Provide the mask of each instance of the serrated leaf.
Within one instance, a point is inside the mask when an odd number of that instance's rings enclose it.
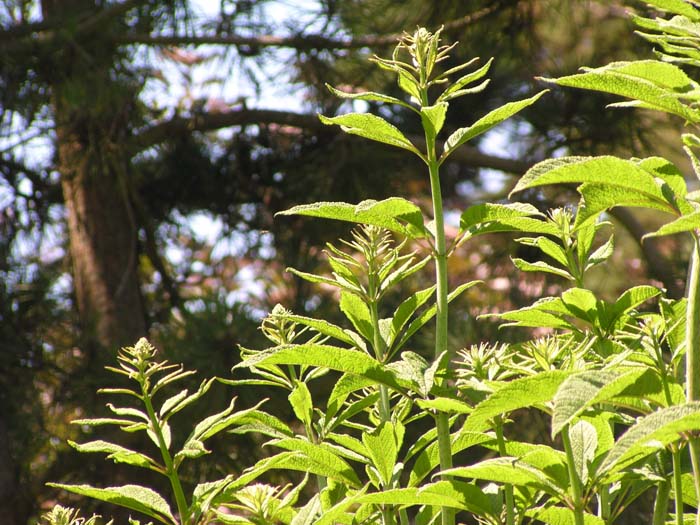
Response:
[[[326,419],[329,420],[337,414],[346,400],[349,394],[362,389],[373,386],[376,384],[373,380],[356,375],[350,374],[344,374],[335,384],[328,398],[326,413]]]
[[[621,188],[629,192],[643,194],[645,198],[667,207],[667,211],[673,214],[674,210],[651,174],[640,166],[638,161],[626,160],[610,156],[598,157],[567,157],[545,160],[535,165],[523,175],[516,185],[511,194],[530,188],[551,184],[568,183],[587,183],[589,188],[597,189],[600,185],[604,185],[608,188]],[[617,196],[619,192],[615,189],[606,190],[613,193]],[[599,197],[604,198],[604,194]]]
[[[646,3],[668,12],[684,16],[693,21],[700,21],[700,11],[693,7],[693,5],[683,0],[645,0]]]
[[[276,213],[276,215],[299,215],[339,220],[359,224],[379,226],[411,238],[425,238],[429,235],[423,223],[423,217],[420,208],[411,202],[397,197],[392,197],[381,201],[365,200],[356,205],[340,202],[321,202],[296,206],[288,210]]]
[[[345,291],[341,291],[340,309],[351,322],[359,334],[360,334],[368,341],[373,341],[374,335],[369,307],[356,295]]]
[[[559,236],[559,230],[553,224],[535,217],[544,217],[542,213],[530,204],[520,203],[504,204],[484,203],[471,206],[463,212],[460,218],[460,234],[468,234],[469,238],[480,234],[496,232],[516,232],[539,233]]]
[[[576,521],[574,511],[566,507],[560,507],[549,506],[545,507],[538,507],[527,509],[525,515],[547,525],[575,525]],[[605,521],[597,516],[585,512],[584,515],[584,525],[605,525]]]
[[[297,419],[302,422],[306,426],[311,426],[313,419],[313,404],[310,392],[305,382],[295,381],[293,391],[289,394],[288,398]]]
[[[300,508],[289,525],[314,525],[315,521],[322,510],[321,500],[319,495],[315,493],[304,506]]]
[[[396,346],[396,348],[402,348],[410,338],[413,335],[423,326],[433,318],[437,311],[437,306],[433,305],[412,321],[409,324],[399,342]],[[448,294],[448,304],[466,290],[473,286],[482,282],[483,281],[470,281],[472,282],[462,284]]]
[[[461,128],[454,132],[446,141],[444,147],[444,151],[440,158],[441,163],[457,148],[472,139],[482,134],[516,114],[525,108],[531,105],[543,95],[547,91],[545,90],[527,99],[508,103],[488,113],[469,127]]]
[[[556,275],[572,281],[574,280],[573,276],[566,270],[556,267],[542,261],[538,261],[531,263],[519,258],[511,258],[512,262],[520,271],[529,272],[544,272]]]
[[[173,524],[177,523],[165,499],[150,488],[132,484],[116,487],[97,488],[86,485],[74,485],[55,483],[48,483],[47,485],[58,488],[80,495],[118,505],[144,514],[166,524]]]
[[[617,95],[644,103],[647,107],[677,115],[692,122],[697,122],[699,115],[697,111],[685,105],[678,100],[678,91],[689,89],[691,84],[683,84],[688,78],[682,70],[674,65],[657,61],[640,61],[631,62],[619,62],[595,69],[586,69],[584,73],[577,74],[556,79],[542,79],[558,85],[598,91]]]
[[[589,465],[595,458],[598,441],[598,437],[595,427],[586,421],[580,420],[568,429],[569,438],[575,467],[580,480],[586,485],[589,477]]]
[[[658,410],[640,419],[621,436],[609,452],[598,470],[601,477],[610,476],[624,469],[667,445],[680,439],[681,433],[694,431],[700,428],[700,402],[693,402],[683,405],[670,407]]]
[[[432,286],[426,289],[416,292],[403,301],[395,311],[391,321],[391,325],[390,340],[392,344],[398,335],[411,317],[420,307],[424,305],[433,294],[435,290],[436,286]]]
[[[488,459],[467,467],[458,467],[442,471],[445,475],[475,479],[500,483],[506,483],[514,486],[531,488],[543,491],[556,497],[561,497],[563,493],[546,475],[537,469],[521,462],[518,458],[510,457],[501,457]]]
[[[513,380],[504,385],[475,407],[465,423],[465,430],[480,431],[489,428],[488,421],[496,416],[500,416],[522,408],[536,406],[551,400],[564,380],[571,375],[571,371],[557,370],[540,373],[536,375]]]
[[[263,364],[307,365],[327,368],[341,372],[355,374],[399,390],[403,389],[394,374],[378,361],[365,353],[355,350],[317,344],[303,344],[281,346],[273,349],[259,352],[247,358],[235,366],[234,370],[238,368],[247,368]]]
[[[297,438],[283,438],[275,440],[269,442],[270,445],[290,451],[302,453],[304,460],[308,463],[313,463],[316,468],[313,472],[347,483],[352,487],[359,487],[361,484],[357,476],[354,471],[347,462],[340,457],[332,448],[326,445],[313,443],[303,439]]]
[[[458,92],[468,85],[484,77],[487,73],[493,61],[491,57],[486,64],[477,70],[466,74],[451,83],[437,99],[441,101],[443,100],[448,101],[458,96]]]
[[[405,430],[402,424],[398,422],[384,421],[371,433],[363,432],[362,440],[375,468],[376,468],[381,478],[383,487],[390,487],[394,470],[398,457],[398,453],[402,444]]]
[[[423,127],[428,137],[434,140],[437,136],[442,128],[445,120],[446,112],[449,105],[445,102],[441,102],[431,106],[421,107],[420,114]]]
[[[691,232],[700,229],[700,210],[680,217],[671,222],[664,225],[654,232],[646,234],[643,238],[671,235],[684,232]]]
[[[81,453],[104,453],[108,454],[107,458],[112,460],[116,463],[125,463],[131,465],[155,470],[158,465],[154,460],[146,455],[106,441],[98,440],[80,444],[69,440],[67,443]]]
[[[602,403],[609,400],[622,392],[637,381],[645,372],[645,368],[639,367],[620,373],[602,370],[583,371],[570,376],[561,383],[553,397],[553,405],[551,434],[554,438],[560,431],[576,417],[580,415],[587,409],[597,403]]]
[[[422,157],[421,153],[415,147],[403,134],[400,130],[379,116],[367,113],[350,113],[330,118],[319,114],[320,121],[328,125],[339,125],[343,131],[379,142],[408,150]]]
[[[416,400],[417,405],[424,410],[433,410],[453,414],[468,414],[473,411],[472,407],[463,401],[452,398],[438,396],[430,399],[420,399]]]
[[[355,346],[355,340],[346,331],[346,330],[325,320],[311,318],[293,314],[288,314],[284,318],[302,325],[307,326],[326,336],[332,337],[351,346]]]
[[[346,99],[357,100],[381,102],[399,105],[415,110],[411,105],[395,97],[375,92],[348,93],[337,89],[327,84],[326,85],[327,89],[336,96]]]

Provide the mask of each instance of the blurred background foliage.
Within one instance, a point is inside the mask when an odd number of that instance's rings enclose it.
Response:
[[[306,271],[325,271],[323,244],[347,233],[343,225],[293,218],[274,219],[274,213],[297,204],[321,200],[357,201],[401,194],[428,208],[428,182],[422,166],[408,156],[323,127],[314,115],[348,110],[324,88],[326,82],[343,89],[400,93],[389,76],[366,60],[371,54],[388,55],[401,31],[445,25],[444,39],[459,42],[447,67],[475,57],[495,58],[487,90],[451,104],[445,133],[468,124],[504,102],[526,97],[543,88],[536,78],[569,74],[579,67],[651,55],[650,47],[633,35],[626,11],[644,9],[640,4],[618,0],[345,0],[0,0],[0,514],[8,525],[30,524],[58,496],[43,485],[47,481],[106,483],[104,458],[78,457],[64,442],[83,431],[68,424],[75,417],[100,414],[104,401],[93,392],[106,381],[102,367],[113,360],[117,349],[147,334],[170,361],[181,362],[205,376],[227,376],[238,358],[237,345],[263,347],[258,321],[278,302],[298,313],[339,320],[333,297],[283,271],[288,265]],[[450,225],[470,203],[504,200],[518,175],[539,159],[561,154],[665,155],[685,167],[676,142],[681,123],[647,112],[604,109],[610,99],[602,95],[555,89],[516,119],[454,156],[444,170],[444,188]],[[463,246],[450,263],[451,286],[479,278],[486,284],[471,289],[453,310],[451,345],[460,348],[483,341],[516,340],[524,334],[500,329],[490,321],[473,321],[478,314],[512,309],[558,291],[565,284],[554,279],[515,272],[509,256],[533,257],[510,237],[502,235]],[[676,297],[682,292],[684,249],[675,238],[639,242],[657,219],[652,213],[620,211],[613,216],[618,252],[590,284],[604,298],[614,298],[621,288],[650,280]],[[212,470],[237,472],[265,450],[248,440],[231,438],[214,446]],[[380,112],[410,135],[420,133],[420,122],[402,108],[357,104],[355,110]],[[522,196],[543,210],[571,203],[574,195],[559,188]],[[210,399],[210,412],[225,406],[232,393],[221,386]],[[240,390],[238,404],[250,407],[262,394]],[[431,279],[429,272],[404,289],[407,295]],[[430,343],[427,335],[412,342],[418,352]],[[191,471],[191,480],[210,477],[211,472]]]

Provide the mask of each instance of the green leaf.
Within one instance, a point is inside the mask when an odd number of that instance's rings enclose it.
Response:
[[[519,258],[511,258],[513,263],[520,271],[531,272],[544,272],[553,274],[564,278],[573,281],[574,279],[568,271],[553,266],[542,261],[538,261],[531,263]]]
[[[638,193],[662,206],[666,206],[670,214],[675,211],[669,203],[652,175],[640,166],[640,161],[626,160],[610,156],[598,157],[567,157],[545,160],[535,165],[523,175],[516,185],[511,194],[530,188],[549,184],[570,183],[585,183],[603,185],[609,188],[619,187],[633,194]],[[587,186],[597,190],[599,186]],[[617,192],[612,189],[608,191]]]
[[[416,310],[425,304],[434,293],[436,287],[432,286],[426,289],[416,292],[403,301],[396,310],[391,320],[390,343],[392,345],[394,341]]]
[[[437,434],[433,428],[432,442],[422,451],[418,454],[409,474],[408,486],[417,486],[432,472],[439,466],[439,448],[438,443],[434,440]],[[456,434],[453,434],[451,439],[452,445],[451,450],[454,455],[473,446],[495,440],[493,436],[482,432],[475,432],[463,429]]]
[[[604,92],[617,95],[643,103],[647,108],[654,109],[674,114],[692,122],[697,122],[699,115],[697,111],[685,105],[678,100],[678,93],[690,89],[691,85],[687,76],[680,68],[671,64],[650,60],[646,61],[641,60],[633,62],[616,62],[600,68],[583,70],[586,72],[556,79],[542,79],[559,85]]]
[[[348,334],[348,332],[342,328],[327,321],[320,319],[316,319],[293,314],[289,314],[284,316],[285,319],[309,327],[323,335],[331,337],[339,341],[347,344],[351,346],[356,346],[356,343],[352,336]]]
[[[536,101],[547,91],[545,90],[527,99],[508,103],[490,112],[469,127],[461,128],[454,132],[446,141],[444,147],[444,151],[440,159],[441,163],[457,148],[472,139],[486,132],[492,128],[516,114]]]
[[[96,440],[81,444],[68,440],[69,445],[82,453],[104,453],[108,454],[107,458],[112,460],[116,463],[124,463],[135,466],[153,470],[157,470],[158,465],[156,461],[146,455],[106,441],[100,440]]]
[[[272,440],[268,444],[290,451],[298,452],[303,454],[305,462],[314,464],[314,472],[324,476],[333,478],[347,484],[352,487],[359,487],[361,484],[356,474],[349,464],[345,461],[330,447],[326,445],[313,443],[304,439],[296,438],[281,438],[283,439]]]
[[[352,134],[411,151],[422,158],[422,154],[416,148],[403,134],[400,130],[379,116],[367,113],[350,113],[330,118],[320,115],[319,118],[324,124],[331,125],[339,125],[344,132]]]
[[[652,5],[662,10],[679,15],[684,16],[693,21],[700,21],[700,11],[693,7],[693,5],[683,0],[644,0],[647,4]]]
[[[313,405],[312,398],[306,383],[299,381],[294,381],[294,387],[288,398],[295,415],[304,425],[308,427],[312,424],[313,418]]]
[[[473,411],[472,407],[463,401],[452,398],[438,396],[430,399],[418,399],[416,402],[419,407],[424,410],[431,410],[453,414],[468,414]]]
[[[446,112],[449,105],[445,102],[441,102],[432,106],[426,106],[421,108],[420,112],[422,124],[427,136],[434,140],[437,136],[442,128],[445,120]]]
[[[360,351],[319,344],[302,344],[281,346],[252,355],[233,367],[234,370],[238,368],[248,368],[264,364],[306,365],[327,368],[341,372],[354,374],[399,390],[403,388],[393,373],[378,361],[367,354]]]
[[[586,485],[589,477],[589,466],[595,458],[598,444],[598,439],[597,432],[594,426],[585,420],[580,420],[568,429],[568,431],[575,467],[580,480]]]
[[[471,206],[462,213],[460,220],[460,235],[467,233],[469,238],[483,233],[502,232],[517,232],[540,233],[558,236],[560,231],[553,224],[535,217],[545,217],[542,213],[530,204],[520,203],[505,204],[483,203]]]
[[[465,423],[465,429],[480,431],[488,428],[488,421],[497,416],[501,416],[522,408],[536,406],[551,400],[564,380],[571,375],[572,372],[561,370],[543,372],[536,375],[513,380],[504,385],[475,407]]]
[[[456,467],[442,472],[446,475],[469,478],[500,483],[505,483],[520,487],[525,487],[543,491],[558,497],[563,495],[562,491],[541,471],[521,462],[518,458],[510,457],[500,457],[498,458],[488,459],[467,467]]]
[[[525,515],[547,525],[575,525],[576,521],[574,511],[566,507],[558,507],[549,506],[545,507],[538,507],[527,509]],[[588,513],[584,513],[584,525],[605,525],[605,521],[597,516]]]
[[[362,437],[362,441],[365,446],[374,466],[378,470],[383,487],[390,487],[395,466],[397,462],[398,453],[402,444],[405,430],[402,424],[398,422],[384,421],[371,433],[363,433]]]
[[[320,495],[316,494],[310,498],[306,504],[302,507],[299,510],[292,520],[290,525],[314,525],[318,516],[322,510]]]
[[[486,64],[477,70],[464,75],[450,84],[438,98],[439,101],[448,101],[458,97],[465,93],[464,87],[484,77],[487,73],[493,61],[491,57]]]
[[[167,502],[160,495],[149,488],[132,484],[116,487],[98,488],[87,485],[74,485],[55,483],[48,483],[49,486],[65,490],[69,492],[114,504],[142,513],[163,523],[170,524],[177,524],[176,520],[172,514]]]
[[[356,295],[345,291],[341,291],[340,309],[351,322],[357,331],[368,341],[373,341],[374,335],[369,307]]]
[[[664,225],[654,232],[646,234],[643,238],[671,235],[684,232],[691,232],[700,229],[700,210],[680,217],[671,222]]]
[[[369,101],[381,102],[399,105],[411,109],[415,111],[415,108],[409,104],[397,98],[387,95],[381,93],[373,92],[349,93],[337,89],[328,84],[325,84],[328,90],[334,95],[345,99]]]
[[[437,311],[437,306],[433,305],[412,321],[411,321],[396,347],[397,348],[403,348],[412,335],[414,335],[417,331],[434,317]],[[470,281],[472,282],[462,284],[448,294],[448,304],[466,290],[473,286],[482,282],[483,281]]]
[[[670,407],[658,410],[640,419],[621,436],[610,451],[599,468],[600,476],[610,476],[624,469],[667,445],[676,441],[681,438],[681,433],[695,431],[700,427],[700,402],[694,402],[683,405]]]
[[[363,224],[379,226],[411,238],[424,238],[430,236],[423,223],[423,216],[420,208],[411,202],[397,197],[392,197],[381,201],[365,200],[356,205],[340,202],[321,202],[296,206],[275,215],[299,215],[331,219]]]
[[[584,371],[571,376],[562,381],[554,396],[553,401],[552,423],[551,434],[553,438],[576,417],[580,415],[587,409],[598,403],[604,403],[622,392],[637,381],[645,372],[645,368],[639,367],[621,373],[603,370],[596,370]]]
[[[327,402],[326,419],[330,421],[339,411],[349,395],[356,391],[373,386],[377,383],[374,380],[351,374],[343,374],[340,378],[334,385]]]

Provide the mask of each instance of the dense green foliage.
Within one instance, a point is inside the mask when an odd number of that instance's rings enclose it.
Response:
[[[181,442],[173,443],[169,418],[206,394],[214,381],[206,379],[192,395],[185,389],[165,399],[155,394],[191,373],[157,360],[155,349],[144,339],[122,351],[116,372],[138,386],[103,389],[103,393],[136,399],[136,406],[107,405],[116,417],[78,420],[84,426],[115,425],[127,432],[145,431],[160,455],[150,455],[104,440],[72,445],[81,452],[105,452],[111,460],[157,472],[170,482],[167,499],[149,487],[130,484],[110,487],[59,484],[60,489],[130,508],[165,524],[231,523],[236,524],[432,523],[479,522],[483,523],[612,524],[651,495],[654,506],[643,519],[654,524],[700,522],[700,216],[697,192],[690,192],[681,171],[664,157],[622,159],[614,156],[561,157],[536,163],[516,184],[513,194],[551,184],[578,184],[578,206],[543,213],[527,203],[482,203],[463,211],[458,231],[448,239],[445,228],[440,166],[464,144],[538,101],[544,92],[488,111],[471,125],[457,128],[442,142],[438,140],[453,99],[482,91],[490,62],[475,70],[471,61],[441,69],[453,46],[440,46],[440,34],[420,29],[400,41],[391,58],[373,58],[377,66],[394,74],[403,97],[373,92],[334,95],[398,105],[415,113],[425,134],[421,145],[376,113],[352,113],[320,119],[353,134],[413,152],[423,163],[430,182],[433,213],[426,219],[420,206],[398,197],[358,203],[326,202],[296,206],[283,213],[357,223],[350,239],[326,246],[330,275],[291,270],[299,278],[334,290],[343,322],[296,314],[278,304],[260,325],[269,347],[260,350],[241,347],[241,362],[233,367],[234,378],[219,380],[235,387],[283,389],[295,420],[290,425],[259,404],[237,411],[233,402],[224,411],[203,418]],[[457,353],[448,338],[449,302],[479,282],[473,281],[449,289],[448,258],[478,235],[515,231],[518,243],[542,253],[536,260],[513,258],[519,271],[552,274],[571,283],[571,287],[516,310],[489,314],[516,326],[536,329],[534,340],[476,345]],[[614,106],[633,106],[680,115],[690,127],[700,123],[695,103],[699,85],[678,66],[700,66],[694,42],[700,9],[682,0],[657,0],[649,3],[674,18],[637,18],[645,37],[661,47],[659,59],[623,62],[551,80],[554,84],[602,91],[632,99]],[[615,253],[609,225],[600,217],[616,206],[644,207],[669,213],[674,217],[648,237],[683,233],[691,238],[686,297],[673,299],[653,285],[631,286],[615,298],[602,298],[587,287],[588,275]],[[271,454],[241,472],[213,480],[185,483],[178,470],[183,462],[207,458],[206,441],[222,431],[265,436]],[[541,421],[549,430],[545,440],[512,434],[513,424],[521,421]],[[423,357],[408,345],[435,320],[433,355]],[[424,266],[435,268],[433,284],[404,296],[399,285],[417,277]],[[303,480],[287,485],[258,482],[279,470],[304,472]],[[692,132],[681,137],[693,167],[700,165],[693,149],[700,141]],[[313,386],[331,375],[335,379],[329,397],[322,403]],[[46,519],[53,524],[77,519],[72,512],[58,507]],[[306,490],[313,477],[316,490]]]

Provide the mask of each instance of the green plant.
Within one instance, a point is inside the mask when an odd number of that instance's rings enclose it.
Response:
[[[194,395],[183,391],[154,405],[154,395],[190,372],[155,360],[155,351],[145,339],[120,353],[120,368],[111,369],[137,383],[138,389],[112,388],[102,392],[135,397],[140,407],[108,405],[117,418],[79,420],[84,425],[114,424],[128,432],[144,430],[159,452],[159,459],[100,440],[74,446],[81,451],[106,452],[111,459],[154,471],[169,480],[171,503],[150,488],[131,485],[101,489],[83,485],[54,485],[70,491],[122,505],[164,523],[196,524],[216,521],[233,524],[454,524],[459,512],[483,523],[612,524],[644,494],[654,494],[653,524],[688,522],[686,507],[694,507],[700,523],[700,452],[697,435],[700,425],[700,205],[676,167],[662,158],[568,157],[544,161],[527,172],[513,192],[555,183],[578,183],[582,198],[575,210],[557,209],[546,215],[526,203],[481,203],[462,212],[457,238],[448,246],[443,219],[439,169],[455,149],[534,103],[543,93],[495,109],[470,126],[454,130],[441,145],[439,138],[451,100],[484,89],[490,63],[465,74],[472,61],[443,72],[440,68],[451,47],[440,46],[440,34],[420,29],[400,40],[391,59],[373,58],[379,67],[393,73],[409,101],[378,93],[333,93],[346,99],[395,104],[414,112],[424,128],[424,144],[416,144],[378,115],[353,113],[320,119],[349,133],[410,151],[424,163],[433,194],[430,221],[413,202],[398,197],[356,204],[325,202],[298,206],[280,213],[339,220],[356,224],[350,239],[326,246],[330,276],[289,270],[300,278],[334,290],[345,325],[295,314],[278,304],[260,326],[272,346],[262,349],[241,348],[242,359],[233,372],[248,371],[249,377],[220,380],[237,388],[268,386],[285,390],[295,422],[286,421],[256,406],[238,412],[231,407],[199,422],[175,453],[168,418],[204,395],[212,383],[207,379]],[[549,330],[549,336],[519,343],[482,344],[460,351],[447,345],[448,304],[477,281],[448,290],[447,258],[476,236],[497,232],[517,232],[516,242],[542,251],[542,261],[512,260],[520,271],[552,274],[570,286],[557,296],[541,298],[524,308],[495,315],[508,325]],[[687,299],[671,302],[655,286],[635,286],[608,302],[587,288],[587,271],[610,258],[614,240],[600,214],[615,206],[641,206],[673,213],[677,218],[650,235],[690,232],[693,245]],[[662,47],[662,60],[620,63],[551,81],[556,84],[601,90],[631,97],[637,106],[671,112],[697,126],[700,116],[695,106],[699,86],[671,61],[700,66],[694,38],[700,10],[682,0],[656,0],[650,4],[677,14],[670,21],[637,19],[647,38]],[[271,454],[242,472],[187,489],[177,470],[183,461],[205,456],[205,440],[222,431],[265,435]],[[549,429],[547,441],[536,443],[511,434],[512,419],[543,419]],[[436,283],[395,302],[403,282],[432,263]],[[435,320],[435,347],[429,359],[408,349],[409,340]],[[273,469],[306,473],[300,483],[281,487],[259,481]],[[315,395],[314,381],[332,373],[336,382],[324,403]],[[454,464],[454,458],[467,449],[484,453],[471,464]],[[693,151],[700,139],[689,133],[682,138],[694,166],[700,165]],[[310,476],[318,489],[311,497],[304,491]],[[693,471],[683,466],[687,443]],[[416,427],[423,431],[412,443],[406,438]]]

